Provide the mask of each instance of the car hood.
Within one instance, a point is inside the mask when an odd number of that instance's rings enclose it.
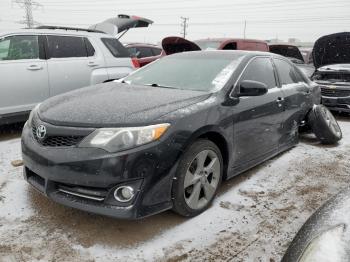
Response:
[[[114,36],[122,32],[131,28],[146,27],[147,27],[154,22],[153,21],[148,19],[136,16],[132,16],[121,14],[120,14],[116,17],[110,18],[100,23],[95,24],[89,27],[89,29],[92,29],[101,31]]]
[[[162,47],[166,55],[169,55],[182,52],[191,51],[198,51],[202,49],[195,43],[186,39],[179,37],[174,36],[172,37],[167,37],[162,40]]]
[[[204,92],[185,90],[143,86],[136,86],[114,82],[110,82],[81,89],[51,98],[41,104],[38,113],[41,120],[55,125],[81,127],[114,127],[150,124],[160,118],[169,113],[207,99],[211,94]]]
[[[318,68],[326,65],[350,63],[350,32],[341,32],[343,33],[338,33],[324,36],[320,38],[315,42],[313,50],[313,61],[316,68]]]
[[[304,59],[298,47],[297,46],[289,45],[269,45],[269,48],[270,52],[281,55],[286,57],[293,58],[300,60],[304,62]]]

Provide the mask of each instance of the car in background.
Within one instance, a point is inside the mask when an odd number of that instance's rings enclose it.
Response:
[[[311,79],[321,86],[322,99],[322,103],[330,109],[330,110],[350,113],[350,37],[350,32],[342,32],[320,37],[315,43],[313,50],[313,60],[316,70]]]
[[[301,48],[299,49],[304,59],[304,62],[307,64],[313,64],[312,48]]]
[[[7,124],[26,120],[30,111],[37,104],[50,97],[76,89],[94,84],[120,79],[139,67],[137,59],[132,59],[127,50],[113,35],[108,34],[108,30],[102,32],[96,29],[86,29],[50,26],[41,26],[35,29],[25,29],[0,33],[0,74],[1,78],[0,91],[0,124]],[[116,18],[110,19],[100,24],[95,25],[94,28],[107,29],[121,33],[135,27],[144,27],[148,22],[143,18],[120,15]]]
[[[288,59],[268,52],[236,51],[215,51],[184,52],[164,57],[134,72],[123,79],[78,90],[48,99],[34,109],[23,130],[22,137],[22,153],[24,165],[24,176],[28,183],[58,203],[91,212],[120,218],[137,219],[171,209],[179,214],[188,217],[198,215],[210,206],[223,179],[228,179],[294,146],[298,141],[298,129],[308,113],[314,106],[314,89],[318,87],[302,74]],[[186,42],[182,42],[184,48],[188,47]]]
[[[136,58],[141,67],[150,63],[160,58],[164,55],[162,48],[156,45],[151,44],[139,43],[126,43],[128,44],[124,44],[124,45],[129,52],[131,56],[131,57]]]
[[[251,39],[228,38],[209,38],[207,39],[195,40],[194,42],[203,50],[241,50],[260,51],[267,52],[269,51],[269,47],[266,41]]]
[[[298,232],[281,261],[282,262],[346,262],[350,261],[350,188],[348,188],[343,190],[329,200],[311,216]]]
[[[311,65],[305,62],[304,58],[301,52],[297,46],[289,44],[270,44],[269,47],[270,52],[281,55],[288,58],[292,62],[308,77],[311,78],[311,77],[315,70],[314,66]]]

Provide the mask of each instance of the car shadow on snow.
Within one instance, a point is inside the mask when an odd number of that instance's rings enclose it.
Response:
[[[3,141],[15,138],[19,138],[21,135],[24,124],[25,123],[17,123],[15,124],[5,125],[1,126],[0,124],[0,141]]]
[[[60,205],[43,196],[29,185],[27,194],[29,197],[28,201],[35,211],[36,215],[32,217],[34,225],[46,225],[48,232],[53,231],[57,233],[66,235],[74,240],[84,247],[89,247],[98,244],[114,247],[124,247],[133,246],[139,244],[152,238],[166,230],[169,230],[187,220],[169,211],[164,212],[160,214],[139,220],[123,220],[89,213]]]

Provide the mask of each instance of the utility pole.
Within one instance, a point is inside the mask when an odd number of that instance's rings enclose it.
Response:
[[[187,17],[188,18],[184,17],[181,17],[182,21],[181,25],[182,29],[182,32],[181,32],[183,36],[183,38],[186,38],[187,32],[188,22],[189,18]]]
[[[35,24],[37,24],[38,23],[34,21],[33,14],[33,8],[41,6],[41,4],[33,1],[34,0],[12,0],[12,2],[18,4],[21,8],[25,10],[25,12],[24,21],[19,22],[27,25],[25,26],[28,28],[33,28]]]
[[[244,39],[246,39],[246,19],[244,22]]]

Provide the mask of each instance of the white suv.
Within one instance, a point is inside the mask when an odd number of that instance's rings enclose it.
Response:
[[[24,29],[20,31],[4,33],[0,33],[0,124],[15,122],[25,120],[30,110],[38,103],[52,96],[86,86],[122,78],[138,67],[137,62],[131,58],[128,52],[116,38],[102,32],[87,29],[57,28],[44,27],[39,29]]]

